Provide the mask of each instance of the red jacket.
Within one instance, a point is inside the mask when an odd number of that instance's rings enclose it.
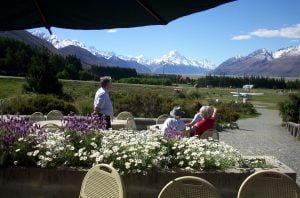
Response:
[[[215,119],[215,115],[213,114],[211,118],[207,119],[204,119],[204,118],[195,125],[195,134],[193,135],[197,135],[199,138],[206,130],[211,129],[215,128],[214,127]]]

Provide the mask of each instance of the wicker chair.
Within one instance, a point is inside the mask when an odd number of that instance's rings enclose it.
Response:
[[[200,137],[200,139],[206,139],[211,138],[215,140],[219,140],[219,133],[214,129],[209,129],[205,131]]]
[[[49,123],[42,126],[42,129],[43,127],[46,131],[53,132],[60,131],[61,129],[61,127],[56,124],[52,123]]]
[[[118,120],[128,120],[126,119],[130,117],[134,118],[132,114],[129,112],[126,111],[119,113],[115,119]]]
[[[185,177],[180,177],[170,182],[163,188],[158,197],[159,198],[219,198],[220,196],[216,188],[211,184],[205,180],[197,177],[191,176],[183,176]]]
[[[61,111],[57,110],[54,110],[50,111],[47,115],[47,120],[63,120],[64,118],[64,116]]]
[[[268,171],[261,171],[253,174],[248,177],[242,184],[239,190],[238,194],[238,198],[300,198],[300,189],[298,185],[288,176],[280,172],[267,170]]]
[[[125,197],[125,193],[124,186],[123,186],[121,178],[116,170],[112,167],[108,165],[104,164],[100,164],[93,167],[88,171],[83,180],[80,192],[79,198],[109,198],[121,198]]]
[[[165,114],[164,114],[162,115],[161,115],[157,118],[156,123],[156,125],[161,124],[163,124],[168,117],[169,119],[169,115]]]
[[[34,112],[30,117],[30,121],[36,122],[45,120],[43,113],[39,112]]]
[[[128,117],[127,120],[127,130],[137,130],[136,124],[134,118],[132,117]]]

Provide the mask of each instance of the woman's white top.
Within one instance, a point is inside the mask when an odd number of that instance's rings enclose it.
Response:
[[[162,129],[162,134],[163,132],[162,136],[166,131],[172,131],[177,132],[184,131],[186,127],[184,122],[182,120],[174,118],[168,118],[164,123]]]

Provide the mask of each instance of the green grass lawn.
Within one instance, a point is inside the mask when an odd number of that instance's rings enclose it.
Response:
[[[22,93],[22,86],[24,83],[24,79],[20,79],[4,78],[0,78],[0,97],[1,99],[10,97],[23,94]]]
[[[95,93],[98,88],[98,83],[93,81],[77,81],[68,80],[62,81],[64,88],[64,92],[72,96],[75,100],[74,99],[75,106],[82,106],[86,106],[91,107],[93,99]],[[120,95],[124,94],[145,93],[150,92],[155,93],[159,95],[174,97],[178,97],[178,93],[175,92],[173,86],[144,85],[130,84],[114,83],[112,91],[112,94],[116,94]],[[260,92],[265,94],[261,96],[253,96],[251,101],[256,107],[261,108],[277,109],[277,105],[278,103],[287,99],[288,92],[282,93],[277,90],[267,89],[255,89],[251,92]],[[217,98],[221,101],[227,101],[238,100],[229,92],[236,91],[235,89],[205,88],[200,88],[196,89],[191,86],[183,85],[182,89],[184,93],[197,92],[200,96],[201,100],[205,103],[206,100],[211,99],[215,99]],[[22,86],[25,81],[24,79],[14,78],[0,78],[0,99],[17,96],[22,94]],[[246,92],[241,89],[240,92]]]

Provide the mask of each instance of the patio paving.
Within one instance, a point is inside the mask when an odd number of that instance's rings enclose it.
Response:
[[[245,119],[238,121],[240,129],[238,130],[228,130],[224,132],[220,133],[220,139],[225,142],[240,150],[243,155],[257,155],[274,156],[281,161],[293,169],[297,172],[297,183],[300,184],[300,141],[295,140],[295,138],[289,135],[285,128],[280,126],[281,124],[281,118],[280,118],[277,110],[258,109],[258,112],[262,114],[256,118]]]

